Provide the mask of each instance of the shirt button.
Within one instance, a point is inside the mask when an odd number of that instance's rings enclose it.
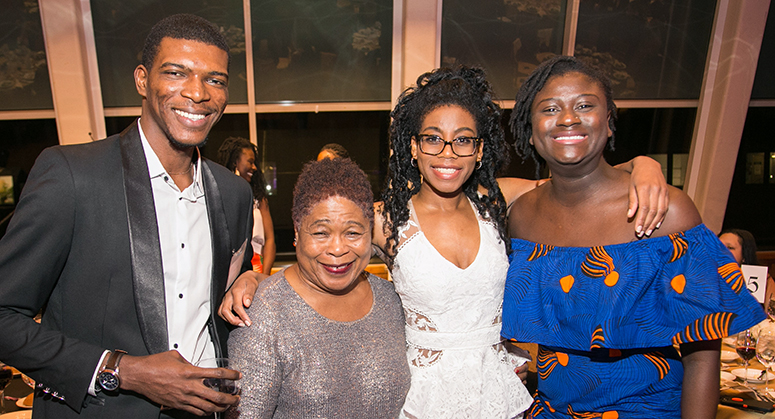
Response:
[[[181,248],[185,248],[185,244],[183,243],[181,243]]]
[[[172,346],[176,349],[178,348],[178,344],[176,343]]]
[[[179,294],[179,298],[182,299],[183,298],[183,294],[181,294],[183,293]]]
[[[168,175],[167,177],[165,174],[164,179],[165,182],[169,180]]]

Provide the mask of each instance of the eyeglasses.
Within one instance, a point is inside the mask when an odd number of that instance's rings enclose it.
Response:
[[[450,145],[452,152],[459,157],[468,157],[475,154],[481,138],[471,137],[457,137],[451,141],[447,141],[436,135],[423,135],[416,136],[421,153],[434,156],[441,154],[447,145]]]

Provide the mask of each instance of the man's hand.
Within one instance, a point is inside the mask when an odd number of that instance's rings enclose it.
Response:
[[[264,279],[268,277],[268,275],[251,271],[246,271],[238,277],[224,296],[222,303],[219,308],[218,313],[221,318],[233,325],[243,327],[251,325],[251,322],[245,310],[251,303],[259,283]],[[236,304],[234,302],[242,302]]]
[[[186,411],[196,415],[202,416],[225,410],[239,401],[239,396],[219,392],[206,387],[203,383],[203,378],[222,378],[236,380],[242,377],[240,372],[223,368],[201,368],[194,366],[185,359],[175,350],[148,356],[138,357],[126,355],[122,358],[119,366],[120,378],[120,388],[141,394],[162,406]]]

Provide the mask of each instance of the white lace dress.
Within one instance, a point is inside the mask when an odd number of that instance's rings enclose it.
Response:
[[[514,371],[515,367],[524,363],[525,359],[506,352],[500,335],[502,305],[508,261],[503,244],[494,225],[479,218],[480,247],[474,262],[463,270],[444,258],[427,239],[420,228],[410,201],[410,220],[402,232],[392,272],[396,290],[401,297],[406,319],[407,356],[411,373],[411,385],[400,417],[413,419],[454,418],[517,418],[530,406],[532,399]]]

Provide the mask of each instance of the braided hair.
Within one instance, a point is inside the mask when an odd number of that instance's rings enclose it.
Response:
[[[258,159],[258,154],[256,146],[246,139],[242,137],[227,137],[218,149],[218,163],[224,166],[233,173],[236,169],[237,163],[244,149],[253,151],[255,158]],[[261,202],[266,197],[266,183],[261,170],[258,166],[252,177],[250,182],[254,198],[257,202]]]
[[[579,73],[585,75],[598,84],[604,92],[609,113],[608,125],[612,133],[608,143],[610,149],[614,150],[614,140],[615,124],[617,117],[617,108],[614,102],[610,80],[607,76],[597,69],[572,56],[555,56],[540,64],[529,76],[519,89],[516,98],[516,102],[511,115],[510,126],[515,141],[514,145],[517,153],[524,160],[531,157],[536,163],[536,177],[545,161],[535,153],[534,146],[529,143],[532,136],[532,106],[537,93],[542,90],[549,78],[556,76],[561,76],[568,73]]]
[[[478,136],[482,138],[482,163],[463,184],[463,192],[475,205],[481,217],[493,221],[508,252],[509,244],[506,222],[507,205],[496,180],[496,175],[508,162],[508,147],[501,124],[501,109],[493,100],[493,91],[482,69],[461,66],[454,68],[440,68],[421,75],[417,80],[416,85],[404,90],[391,114],[392,120],[389,132],[391,150],[386,184],[382,194],[383,205],[382,214],[385,221],[383,231],[387,238],[386,253],[391,264],[395,255],[399,236],[399,230],[409,219],[408,201],[420,191],[421,176],[418,168],[412,164],[411,146],[412,138],[419,133],[424,118],[432,111],[443,106],[456,105],[468,111],[475,119]],[[479,185],[486,189],[486,193],[479,196]]]

